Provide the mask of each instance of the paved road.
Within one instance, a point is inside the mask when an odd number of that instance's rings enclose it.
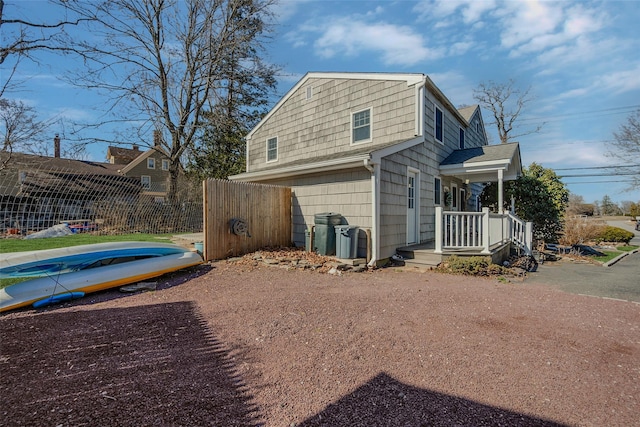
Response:
[[[640,251],[625,257],[610,267],[606,267],[590,264],[573,262],[566,260],[555,262],[546,262],[538,267],[538,272],[530,273],[524,284],[533,283],[548,285],[566,292],[632,301],[640,303]],[[624,221],[609,221],[610,225],[626,229],[636,233],[630,244],[640,245],[640,231],[634,231],[633,223]]]

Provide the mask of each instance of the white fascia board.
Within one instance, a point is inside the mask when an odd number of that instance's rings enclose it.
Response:
[[[424,142],[424,136],[418,136],[418,137],[375,151],[372,151],[371,155],[371,159],[373,163],[380,163],[381,159],[392,154],[394,154],[403,150],[407,149]]]
[[[425,84],[432,92],[445,106],[458,120],[461,124],[468,128],[469,122],[462,116],[458,110],[444,94],[435,84],[428,76],[425,76]]]
[[[346,72],[313,72],[306,75],[310,78],[331,79],[369,80],[405,81],[406,81],[408,86],[410,86],[423,83],[426,76],[424,74],[416,73],[364,73],[352,72],[354,73]]]
[[[369,154],[364,154],[360,155],[348,157],[339,159],[307,164],[303,164],[287,167],[262,171],[244,173],[228,177],[233,181],[241,181],[243,182],[269,180],[283,178],[299,175],[354,168],[357,167],[365,167],[365,161],[371,158]]]

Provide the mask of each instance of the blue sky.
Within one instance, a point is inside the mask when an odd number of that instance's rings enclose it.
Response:
[[[277,21],[266,59],[282,67],[277,94],[282,96],[308,71],[383,72],[427,73],[455,105],[474,104],[473,90],[482,81],[505,82],[512,78],[522,90],[530,87],[534,99],[522,115],[521,124],[531,127],[542,125],[540,133],[519,137],[524,167],[534,162],[556,169],[595,167],[623,164],[606,156],[612,136],[640,104],[640,1],[522,1],[470,0],[370,1],[282,0],[276,8]],[[74,64],[64,63],[58,58],[49,60],[49,67],[26,65],[20,72],[30,77],[28,90],[16,96],[35,106],[44,115],[89,120],[101,113],[100,100],[66,85],[58,77]],[[564,178],[571,193],[583,196],[586,202],[600,201],[606,193],[615,201],[640,201],[640,191],[622,193],[624,176]],[[561,175],[607,172],[601,169],[557,171]],[[94,160],[103,160],[106,147],[93,147],[90,152]],[[41,0],[22,3],[23,10],[38,6],[38,11],[47,10]],[[488,127],[494,143],[499,143],[495,131]],[[492,119],[487,111],[482,111],[486,123]],[[628,159],[628,164],[639,164],[640,159]]]

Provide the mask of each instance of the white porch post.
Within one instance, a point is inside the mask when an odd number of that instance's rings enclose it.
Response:
[[[491,236],[490,227],[490,208],[483,208],[482,211],[483,215],[482,216],[482,244],[483,248],[482,253],[485,254],[491,254],[490,247],[490,234]]]
[[[504,206],[503,181],[504,177],[503,176],[503,170],[499,168],[498,173],[498,213],[502,214],[504,210]]]
[[[435,248],[434,252],[438,254],[442,253],[443,228],[443,208],[438,205],[435,209]]]

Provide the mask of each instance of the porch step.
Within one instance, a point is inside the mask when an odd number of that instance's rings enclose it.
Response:
[[[406,247],[397,249],[397,253],[404,258],[405,265],[419,267],[436,267],[442,260],[442,254],[434,254],[434,249],[427,246],[421,247]]]

